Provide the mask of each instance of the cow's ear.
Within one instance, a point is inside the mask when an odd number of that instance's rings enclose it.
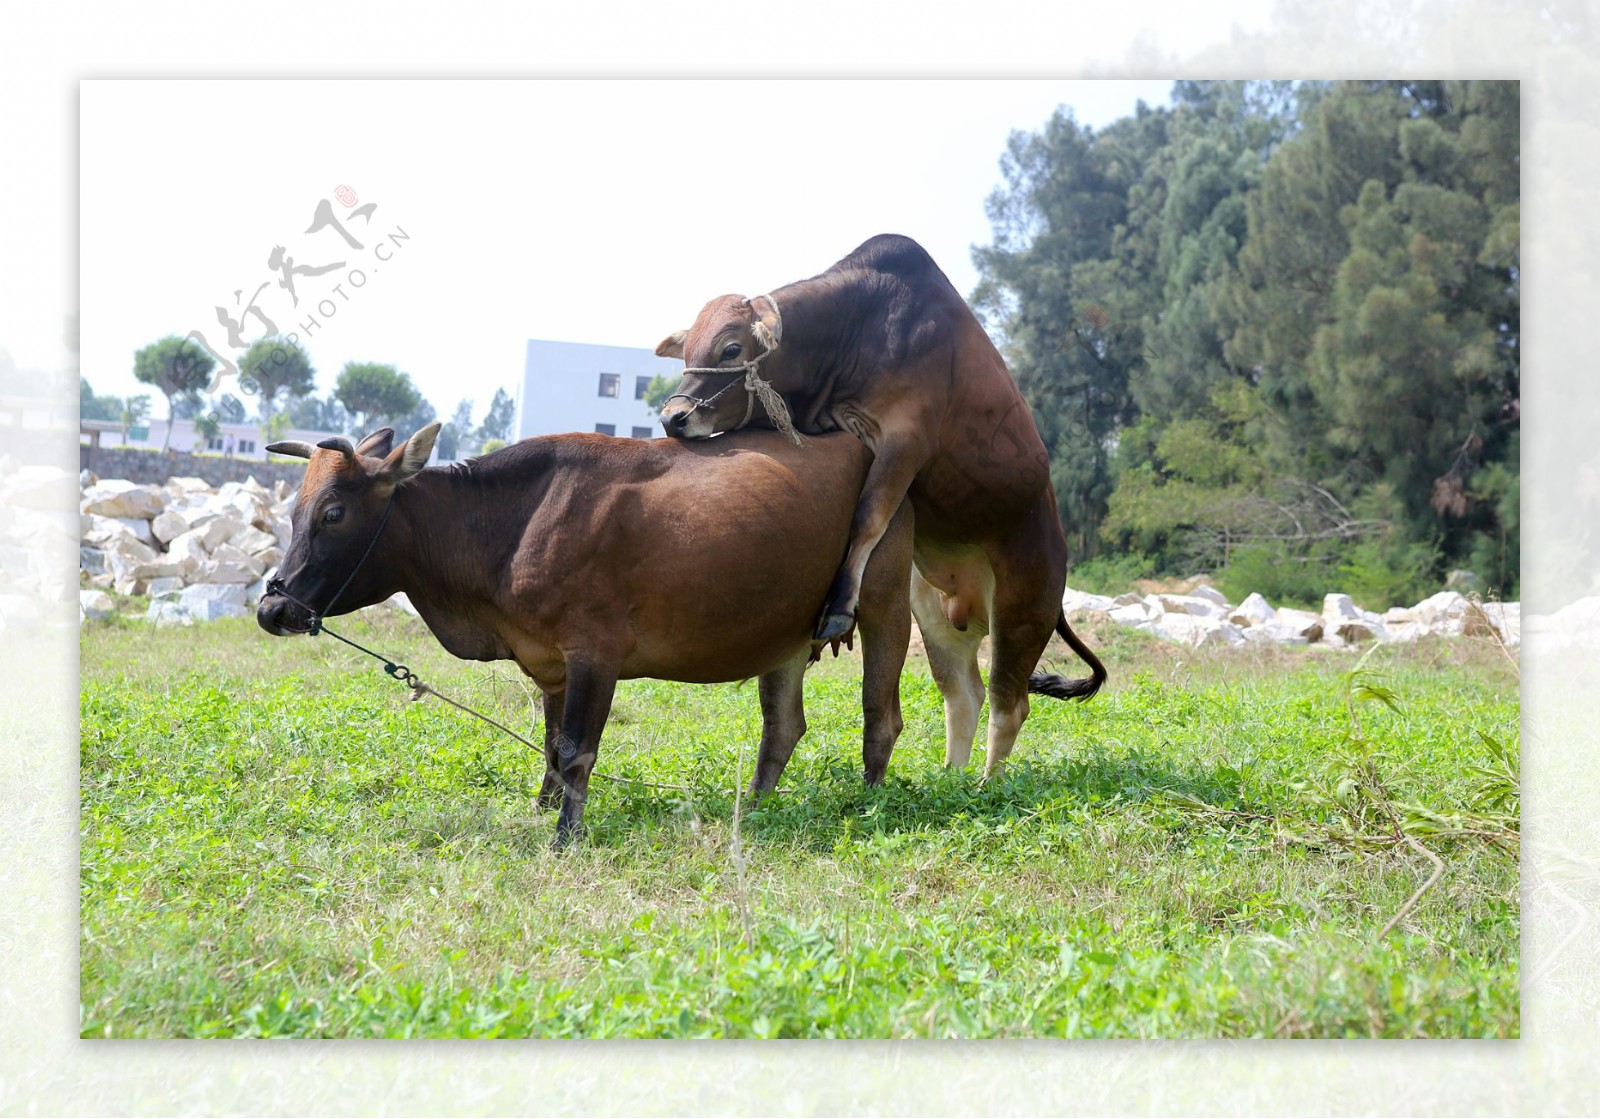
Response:
[[[388,455],[392,448],[395,433],[392,427],[383,427],[366,436],[355,448],[356,454],[365,456],[378,457],[384,457]]]
[[[752,333],[756,340],[762,344],[767,351],[774,350],[781,344],[783,329],[782,319],[775,300],[769,295],[754,297],[767,304],[765,312],[752,300],[750,304],[753,312]]]
[[[655,349],[656,356],[684,360],[684,344],[688,333],[682,329],[666,337]]]
[[[380,484],[392,486],[404,481],[425,467],[431,455],[441,426],[440,422],[433,422],[414,433],[403,445],[389,453],[383,464],[374,477]]]

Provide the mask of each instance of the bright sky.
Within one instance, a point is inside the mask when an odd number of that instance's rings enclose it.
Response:
[[[977,283],[969,248],[991,240],[983,202],[1001,180],[999,160],[1012,130],[1038,130],[1061,104],[1099,128],[1146,104],[1167,105],[1170,81],[537,81],[533,82],[89,81],[81,89],[80,366],[97,393],[150,392],[131,376],[133,352],[159,336],[199,330],[217,350],[236,357],[214,308],[226,307],[246,342],[266,332],[260,318],[243,313],[251,301],[282,330],[297,330],[309,346],[323,394],[347,360],[389,362],[404,370],[444,417],[466,396],[480,416],[497,386],[516,390],[527,338],[651,347],[723,292],[755,293],[815,274],[877,232],[900,232],[920,240],[964,295]],[[294,273],[297,308],[268,259],[279,245],[298,269],[345,265],[319,275]],[[354,249],[331,223],[308,234],[322,200],[360,249]],[[335,196],[340,185],[355,191],[350,206]]]

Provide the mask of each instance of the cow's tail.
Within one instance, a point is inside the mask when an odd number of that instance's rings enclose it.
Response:
[[[1056,631],[1068,645],[1091,669],[1090,677],[1074,680],[1053,673],[1035,672],[1029,677],[1029,693],[1044,695],[1055,699],[1085,701],[1094,696],[1107,679],[1107,670],[1095,655],[1073,632],[1066,621],[1064,609],[1058,617]]]

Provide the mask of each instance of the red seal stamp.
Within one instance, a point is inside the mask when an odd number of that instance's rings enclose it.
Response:
[[[341,184],[336,189],[334,193],[337,199],[347,208],[355,205],[359,199],[356,192],[350,185]]]

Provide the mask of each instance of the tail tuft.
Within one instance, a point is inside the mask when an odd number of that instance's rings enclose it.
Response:
[[[1059,700],[1073,700],[1084,701],[1096,694],[1104,679],[1103,675],[1071,680],[1057,674],[1041,672],[1030,674],[1028,689],[1029,693],[1042,695]]]
[[[1056,630],[1069,646],[1091,668],[1091,676],[1073,681],[1056,674],[1040,672],[1033,673],[1029,680],[1029,692],[1061,700],[1085,701],[1094,696],[1107,679],[1107,671],[1097,657],[1072,631],[1068,625],[1063,611],[1058,618]]]

